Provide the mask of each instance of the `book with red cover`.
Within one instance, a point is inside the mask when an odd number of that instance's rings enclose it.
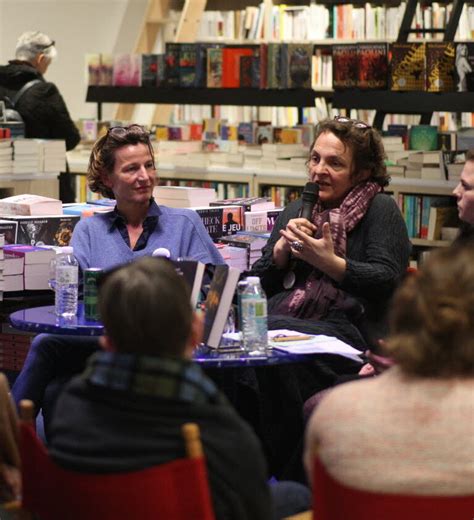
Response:
[[[203,343],[212,348],[218,348],[225,327],[237,284],[239,279],[240,270],[226,265],[216,265],[213,276],[205,302],[205,314]]]
[[[223,206],[201,207],[193,207],[192,209],[197,212],[200,217],[203,224],[211,238],[215,239],[225,235],[235,233],[243,228],[242,215],[242,206],[235,206],[221,205]]]
[[[253,49],[249,47],[225,47],[222,51],[222,88],[239,88],[240,84],[240,60],[242,56],[253,56]]]
[[[338,89],[357,87],[358,77],[358,48],[356,44],[349,44],[347,45],[334,45],[332,49],[333,63],[333,88]]]
[[[383,43],[358,44],[358,78],[357,87],[367,89],[386,89],[388,82],[388,53],[387,44]]]

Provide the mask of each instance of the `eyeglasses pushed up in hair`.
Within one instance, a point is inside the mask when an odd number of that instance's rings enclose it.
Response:
[[[113,135],[119,137],[125,136],[130,133],[143,134],[149,135],[149,134],[144,127],[138,124],[133,124],[124,127],[122,126],[118,126],[110,127],[107,132],[107,135]]]
[[[357,120],[349,118],[345,116],[338,115],[334,117],[334,120],[340,123],[346,123],[351,124],[355,127],[361,129],[369,129],[372,127],[371,126],[364,122],[360,120]]]

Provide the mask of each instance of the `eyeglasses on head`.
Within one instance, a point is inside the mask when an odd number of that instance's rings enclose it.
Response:
[[[334,117],[334,120],[340,123],[347,124],[351,124],[355,127],[361,129],[369,129],[372,127],[371,126],[364,122],[360,120],[357,120],[349,118],[345,116],[338,115]]]

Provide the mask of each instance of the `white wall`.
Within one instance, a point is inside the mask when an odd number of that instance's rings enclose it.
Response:
[[[90,118],[96,116],[96,103],[85,103],[86,92],[84,56],[87,53],[109,53],[132,52],[138,36],[148,0],[0,0],[0,63],[4,64],[13,57],[17,38],[23,32],[29,30],[38,30],[47,34],[56,41],[58,56],[47,71],[46,79],[55,83],[63,96],[73,119]],[[103,119],[113,118],[115,105],[103,104]]]

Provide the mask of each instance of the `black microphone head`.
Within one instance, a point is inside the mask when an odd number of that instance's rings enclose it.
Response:
[[[309,202],[314,204],[316,201],[318,197],[319,193],[319,184],[315,182],[307,182],[305,186],[304,190],[302,194],[302,198],[304,202]]]

